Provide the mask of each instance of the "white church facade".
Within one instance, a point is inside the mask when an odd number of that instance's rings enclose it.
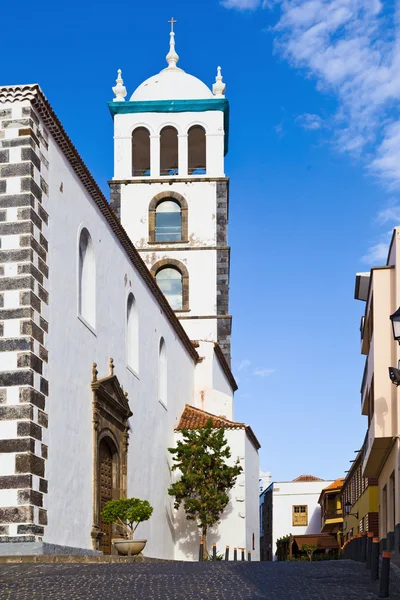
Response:
[[[203,82],[180,70],[172,31],[166,69],[139,86],[128,102],[120,72],[109,107],[114,121],[114,174],[110,184],[110,204],[103,195],[38,85],[0,87],[0,554],[111,552],[112,529],[101,521],[100,510],[108,500],[126,496],[147,499],[155,509],[150,520],[139,527],[137,535],[148,540],[145,555],[157,558],[195,560],[198,554],[199,532],[174,506],[167,490],[172,481],[170,446],[174,446],[182,428],[202,427],[211,414],[215,427],[224,427],[234,460],[243,466],[220,524],[210,533],[209,542],[253,551],[253,559],[259,559],[258,462],[259,443],[249,425],[234,422],[233,396],[237,386],[230,368],[231,317],[229,311],[228,180],[224,172],[224,157],[227,151],[229,108],[219,70],[212,92]]]

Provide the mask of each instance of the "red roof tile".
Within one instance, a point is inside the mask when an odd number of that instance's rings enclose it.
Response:
[[[302,475],[293,480],[293,482],[307,482],[320,481],[324,481],[323,479],[316,477],[312,475]]]
[[[243,423],[231,421],[225,418],[202,410],[186,404],[178,424],[175,429],[177,431],[184,429],[199,429],[205,427],[211,417],[214,428],[235,429],[245,429],[249,437],[257,450],[261,447],[257,439],[250,426]]]

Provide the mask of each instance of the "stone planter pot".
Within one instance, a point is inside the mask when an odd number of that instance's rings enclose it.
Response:
[[[120,539],[112,539],[112,543],[117,550],[118,554],[124,556],[133,556],[139,554],[144,548],[148,540],[134,540],[124,539],[118,538]]]

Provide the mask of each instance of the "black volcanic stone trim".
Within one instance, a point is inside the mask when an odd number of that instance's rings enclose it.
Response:
[[[44,260],[46,260],[47,255],[45,250],[44,249],[37,241],[32,235],[22,235],[20,238],[20,247],[30,247]]]
[[[42,443],[41,446],[41,454],[44,459],[47,459],[48,457],[48,447],[47,445]]]
[[[33,506],[19,506],[21,507],[1,508],[0,506],[0,521],[2,524],[15,523],[28,523],[34,521],[34,511]]]
[[[32,406],[28,405],[19,404],[19,405],[5,405],[0,406],[0,421],[11,420],[33,420],[34,413]]]
[[[41,329],[42,328],[47,334],[48,332],[48,323],[44,318],[40,317],[39,321]]]
[[[7,390],[5,389],[0,389],[0,404],[6,403],[7,401]]]
[[[27,475],[14,475],[0,476],[0,489],[17,489],[32,488],[32,475],[25,474]]]
[[[19,371],[2,371],[1,376],[1,385],[4,387],[25,385],[29,385],[33,386],[34,382],[34,372],[31,370],[21,370]],[[0,407],[0,420],[1,418],[1,411],[3,407]]]
[[[114,212],[118,219],[119,221],[120,219],[121,207],[121,184],[116,184],[110,183],[110,204]]]
[[[42,344],[44,343],[44,333],[42,329],[31,320],[26,321],[21,321],[20,326],[20,333],[23,337],[23,335],[31,336]]]
[[[37,440],[42,441],[42,428],[38,425],[31,421],[26,421],[17,423],[17,437],[31,437]]]
[[[43,535],[44,533],[44,528],[40,526],[35,525],[31,524],[33,525],[19,525],[17,529],[17,533],[20,534],[24,534]]]
[[[40,177],[40,186],[43,192],[48,196],[49,194],[49,188],[47,183],[41,175]]]
[[[3,536],[5,537],[0,537],[0,544],[3,543],[31,543],[36,541],[36,540],[35,536]]]
[[[39,356],[44,362],[48,363],[48,357],[49,359],[48,351],[41,345],[39,345]]]
[[[24,161],[31,161],[40,172],[41,164],[40,159],[34,151],[30,148],[22,148],[21,155],[21,160]]]
[[[47,380],[45,378],[41,377],[40,380],[40,392],[46,395],[47,397],[49,394],[49,384]]]
[[[0,118],[10,118],[12,115],[12,110],[10,109],[3,109],[1,110],[0,111]]]
[[[26,118],[24,119],[14,119],[2,121],[2,129],[13,128],[28,127],[33,128],[34,123],[33,122],[30,118]]]
[[[34,208],[27,207],[25,208],[20,208],[17,213],[17,217],[18,221],[20,221],[31,220],[34,224],[40,231],[42,228],[42,221],[38,215],[33,209]]]
[[[0,213],[0,222],[5,222],[7,218],[7,214],[6,210],[1,210]]]
[[[38,290],[39,298],[46,304],[50,303],[49,302],[49,295],[48,293],[42,286],[38,285]]]
[[[33,290],[34,288],[34,280],[30,275],[25,277],[5,277],[0,280],[0,290],[6,291],[7,290],[20,290],[26,288]]]
[[[40,142],[38,138],[35,134],[32,128],[28,127],[29,128],[22,128],[18,130],[18,136],[20,137],[30,136],[38,148],[40,146]]]
[[[16,138],[9,140],[2,140],[0,145],[4,148],[16,147],[25,146],[31,146],[34,150],[37,146],[32,138],[28,137],[24,137],[22,138]]]
[[[22,221],[20,222],[16,222],[0,223],[0,235],[11,235],[32,233],[34,232],[33,223],[30,221]]]
[[[45,157],[41,151],[39,149],[39,154],[42,165],[44,165],[47,170],[49,167],[49,162]]]
[[[17,355],[17,367],[20,368],[31,367],[36,373],[42,374],[43,370],[43,363],[41,359],[31,352],[27,353],[22,353]]]
[[[9,163],[9,150],[0,150],[0,163]]]
[[[0,294],[0,307],[3,307],[4,305],[4,294]]]
[[[35,452],[35,440],[31,438],[22,438],[20,439],[10,439],[0,440],[0,453],[5,453],[28,452]]]
[[[30,403],[42,410],[44,410],[46,400],[45,396],[38,391],[31,387],[25,388],[20,388],[19,393],[19,402],[22,404],[26,403]]]
[[[47,253],[48,251],[48,242],[46,238],[45,238],[41,233],[39,237],[40,243],[45,249]]]
[[[27,490],[22,490],[18,492],[18,504],[21,505],[27,504],[31,504],[35,506],[42,507],[43,505],[43,495],[36,491],[29,489],[25,489]]]
[[[43,478],[39,479],[39,491],[43,493],[48,493],[48,481],[45,479],[41,479]]]
[[[25,263],[21,265],[18,265],[18,275],[26,274],[30,274],[31,275],[42,285],[43,285],[43,274],[31,263]]]
[[[38,258],[38,267],[45,277],[48,278],[49,272],[49,270],[47,266],[42,259]]]
[[[38,207],[38,212],[39,216],[46,225],[48,225],[48,213],[43,209],[42,205],[39,204]]]
[[[38,185],[36,183],[33,178],[29,177],[30,178],[25,178],[21,179],[21,192],[30,192],[40,201],[38,202],[42,202],[42,191]]]
[[[34,348],[34,342],[33,338],[8,338],[0,340],[0,352],[23,351],[32,351]]]
[[[31,194],[23,193],[25,194],[20,194],[0,196],[0,207],[3,208],[15,207],[28,206],[35,207],[35,197]],[[2,182],[0,180],[0,188]]]
[[[0,309],[0,319],[4,320],[8,319],[12,319],[33,318],[33,310],[29,307],[22,307],[24,308],[6,309]]]
[[[46,413],[42,411],[38,411],[38,421],[39,425],[45,428],[48,428],[48,417]]]
[[[6,178],[11,177],[22,177],[28,175],[33,176],[34,172],[33,170],[34,168],[32,162],[28,162],[24,163],[14,163],[2,166],[0,166],[0,177]]]
[[[17,473],[30,473],[36,475],[40,477],[44,477],[45,467],[45,460],[33,454],[16,454],[15,469]]]
[[[41,309],[41,302],[39,298],[32,292],[31,291],[27,291],[25,292],[21,292],[20,295],[20,305],[28,305],[32,306],[40,315]]]
[[[8,263],[28,261],[33,260],[33,251],[30,249],[24,249],[20,250],[0,250],[0,263]]]
[[[5,194],[6,192],[6,180],[0,180],[0,194]]]
[[[38,520],[40,525],[47,525],[48,523],[47,510],[39,508],[39,518]]]
[[[9,533],[9,528],[10,527],[1,525],[0,528],[0,536],[4,535],[8,535]]]
[[[4,335],[4,323],[2,322],[0,322],[0,337],[3,337]],[[1,271],[1,266],[0,269]]]
[[[29,117],[34,121],[37,126],[39,126],[39,119],[35,112],[34,111],[31,106],[27,106],[22,108],[22,115],[25,117]]]

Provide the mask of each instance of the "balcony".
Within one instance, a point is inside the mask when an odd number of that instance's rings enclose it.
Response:
[[[336,509],[329,509],[325,510],[322,516],[321,527],[321,533],[330,533],[338,529],[343,522],[343,513],[341,508]]]
[[[385,426],[378,426],[377,423],[376,414],[374,414],[367,432],[363,447],[362,466],[363,477],[377,478],[385,460],[387,454],[392,446],[393,438],[386,430]],[[381,423],[384,419],[380,419]]]

